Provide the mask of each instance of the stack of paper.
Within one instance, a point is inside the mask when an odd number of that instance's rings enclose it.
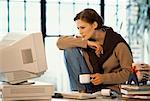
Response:
[[[138,86],[136,85],[121,85],[121,89],[122,97],[134,98],[145,99],[150,99],[150,85],[142,85]]]

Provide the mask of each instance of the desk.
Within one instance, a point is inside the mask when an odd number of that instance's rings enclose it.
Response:
[[[100,98],[96,98],[98,99],[93,99],[85,100],[81,100],[67,99],[52,99],[52,101],[150,101],[150,100],[144,100],[140,99],[142,100],[138,99],[125,99],[127,100],[123,99],[108,99]]]
[[[52,98],[51,101],[125,101],[127,100],[122,100],[118,98],[113,98],[115,99],[107,98],[99,97],[95,99],[82,100],[70,99],[55,98]],[[0,100],[1,101],[2,101],[1,97]]]
[[[95,99],[82,100],[70,99],[59,99],[53,98],[52,101],[125,101],[127,100],[123,100],[120,98],[115,98],[111,99],[111,98],[98,97]]]

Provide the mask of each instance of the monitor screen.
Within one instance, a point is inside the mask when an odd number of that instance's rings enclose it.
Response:
[[[47,69],[47,64],[46,60],[45,51],[44,47],[42,34],[41,32],[35,33],[13,33],[9,32],[11,33],[3,33],[0,39],[0,81],[2,81],[7,82],[11,84],[15,84],[26,81],[29,79],[35,78],[41,76]]]

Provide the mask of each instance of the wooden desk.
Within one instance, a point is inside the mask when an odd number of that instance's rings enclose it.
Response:
[[[70,99],[61,99],[53,98],[52,101],[125,101],[127,100],[123,100],[120,98],[115,98],[111,99],[111,98],[98,97],[95,99],[82,100]]]
[[[99,97],[95,99],[82,100],[70,99],[55,98],[52,98],[51,101],[124,101],[126,100],[121,100],[118,98],[113,99],[109,98],[105,98]],[[2,101],[1,97],[0,100],[1,101]],[[44,99],[44,101],[45,101],[45,100]]]

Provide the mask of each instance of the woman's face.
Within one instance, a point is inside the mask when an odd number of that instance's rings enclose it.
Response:
[[[87,39],[85,40],[92,38],[92,36],[95,30],[95,26],[96,27],[94,23],[92,24],[86,22],[80,19],[79,19],[75,21],[80,34],[82,38]]]

